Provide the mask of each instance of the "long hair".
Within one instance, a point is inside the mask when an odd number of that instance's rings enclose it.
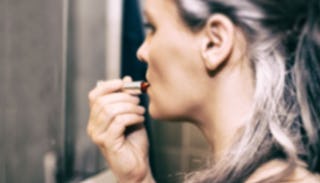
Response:
[[[282,159],[287,162],[288,166],[276,175],[258,182],[275,182],[286,180],[287,176],[298,166],[303,166],[301,162],[305,163],[307,169],[312,172],[319,172],[320,152],[320,55],[320,0],[314,0],[180,0],[175,0],[181,17],[185,24],[193,31],[201,30],[210,16],[215,13],[221,13],[230,18],[236,26],[240,27],[249,43],[247,52],[254,75],[255,86],[254,99],[254,108],[247,123],[241,130],[241,134],[235,137],[234,143],[230,150],[219,160],[215,161],[212,166],[186,176],[186,182],[242,183],[262,164],[273,159]]]

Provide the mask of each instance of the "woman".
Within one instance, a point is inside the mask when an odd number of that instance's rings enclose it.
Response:
[[[186,176],[186,182],[204,182],[227,183],[252,182],[320,182],[318,175],[319,171],[320,145],[320,101],[320,1],[316,0],[241,0],[146,0],[144,12],[148,21],[146,25],[149,30],[146,39],[139,49],[137,55],[140,60],[148,64],[147,79],[150,84],[147,92],[150,100],[149,111],[152,118],[181,121],[190,121],[202,131],[212,149],[213,166]],[[138,98],[121,91],[122,84],[131,80],[127,77],[122,80],[114,80],[100,83],[89,94],[91,113],[88,126],[88,133],[101,150],[114,174],[120,182],[154,182],[148,162],[148,146],[145,129],[142,124],[145,109],[138,105]],[[136,127],[128,133],[125,128],[132,125]]]

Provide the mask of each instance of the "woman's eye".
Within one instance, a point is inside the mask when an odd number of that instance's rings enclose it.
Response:
[[[144,23],[143,28],[144,26],[144,30],[146,35],[151,34],[155,32],[155,28],[152,24],[147,22],[148,23]]]

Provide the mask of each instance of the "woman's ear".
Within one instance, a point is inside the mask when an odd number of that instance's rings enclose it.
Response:
[[[235,26],[229,18],[224,15],[220,14],[214,14],[208,19],[206,24],[204,28],[204,35],[202,44],[201,53],[203,59],[206,67],[210,71],[214,70],[216,69],[227,60],[231,53],[234,43],[235,30]]]

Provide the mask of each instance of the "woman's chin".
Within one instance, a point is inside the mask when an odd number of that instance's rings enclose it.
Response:
[[[151,119],[160,120],[167,120],[166,116],[167,118],[167,116],[166,112],[165,112],[161,110],[156,108],[154,105],[150,104],[149,107],[148,112],[149,110],[149,115],[153,118]]]
[[[150,115],[152,119],[158,120],[171,121],[182,121],[183,118],[184,120],[184,118],[180,116],[175,113],[172,113],[175,111],[168,111],[168,110],[166,111],[154,108],[151,104],[149,107],[149,115]]]
[[[158,110],[157,110],[153,107],[150,105],[149,106],[149,110],[148,108],[149,114],[152,118],[152,119],[159,120],[163,120],[164,116],[163,113],[162,113]]]

